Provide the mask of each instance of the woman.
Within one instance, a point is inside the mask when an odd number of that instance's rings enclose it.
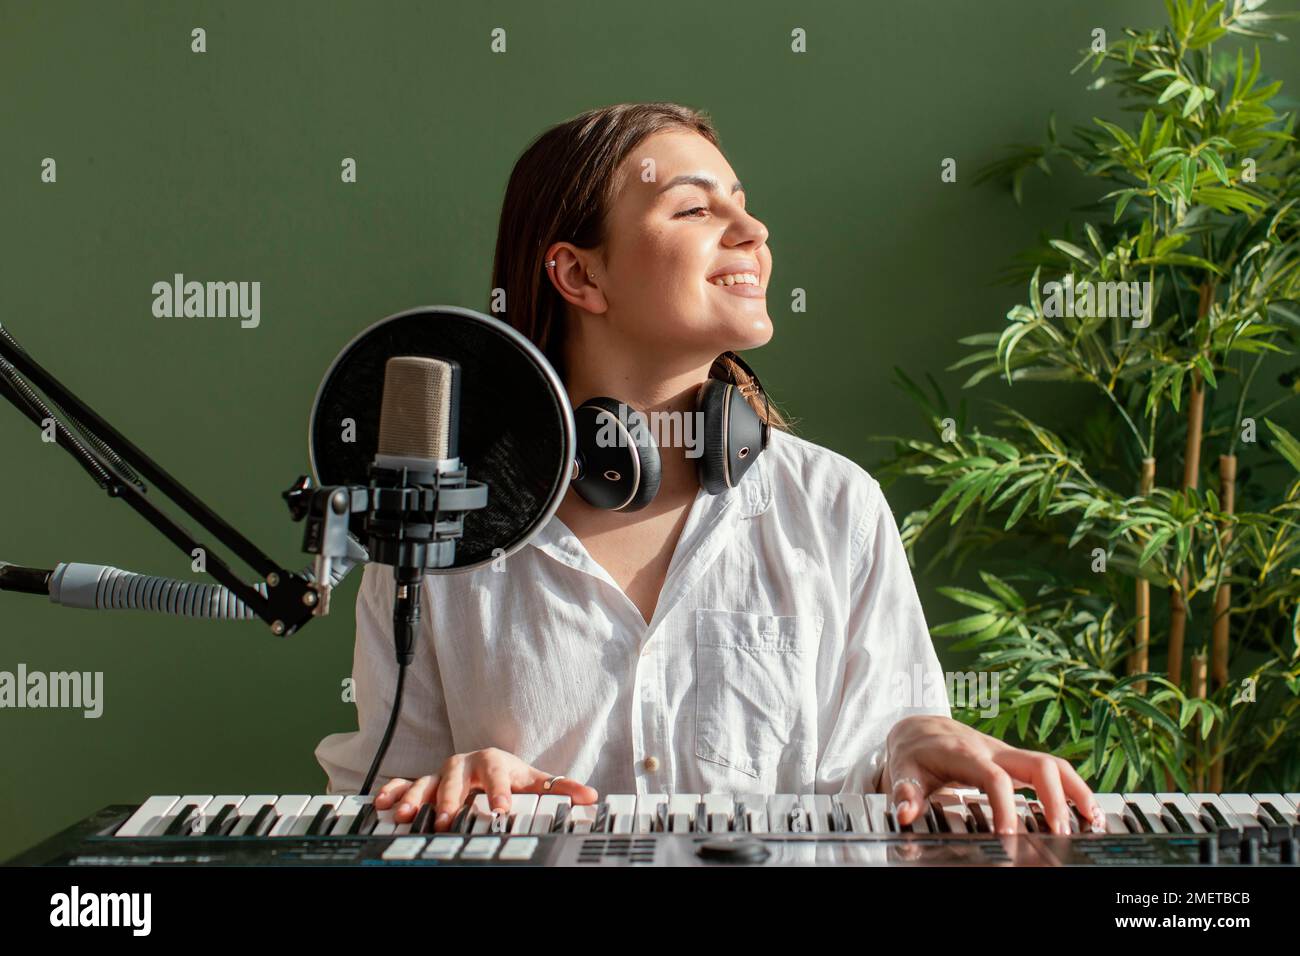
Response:
[[[633,513],[596,510],[570,489],[554,517],[504,568],[425,577],[425,617],[401,716],[383,767],[375,805],[408,822],[425,802],[434,802],[435,829],[444,831],[470,791],[483,788],[494,810],[509,810],[511,793],[553,791],[586,805],[603,793],[714,792],[786,793],[879,791],[891,794],[901,824],[918,818],[931,791],[946,784],[974,785],[987,792],[998,831],[1016,830],[1014,787],[1032,785],[1057,832],[1069,832],[1068,799],[1101,825],[1091,791],[1066,760],[1014,748],[951,719],[947,701],[913,701],[898,693],[918,667],[943,682],[894,519],[877,482],[851,460],[795,436],[753,388],[747,400],[772,425],[770,442],[737,485],[715,496],[701,489],[692,448],[664,447],[660,489],[648,506]],[[773,271],[766,226],[746,210],[747,198],[704,115],[672,104],[626,104],[590,111],[547,131],[520,157],[509,180],[499,228],[493,285],[507,320],[547,353],[574,403],[607,395],[644,412],[688,416],[720,353],[763,346],[774,334],[765,299]],[[354,676],[360,731],[324,739],[315,752],[335,791],[357,790],[383,732],[395,685],[391,631],[392,570],[369,564],[358,596]],[[742,385],[748,377],[728,357],[720,363]]]

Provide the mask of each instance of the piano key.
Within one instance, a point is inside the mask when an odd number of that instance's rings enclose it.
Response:
[[[238,809],[236,804],[226,804],[217,813],[207,825],[205,831],[205,836],[224,836],[229,835],[230,830],[239,822]]]
[[[454,815],[448,832],[457,833],[469,833],[473,817],[473,803],[479,794],[475,793],[463,803]],[[382,822],[376,824],[374,832],[379,833]]]
[[[595,819],[592,825],[592,831],[600,833],[610,832],[612,824],[608,802],[601,800],[596,806],[596,810]]]
[[[283,795],[277,800],[274,810],[278,820],[268,835],[274,838],[283,837],[289,835],[298,819],[312,799],[310,795]]]
[[[168,836],[192,836],[201,831],[203,819],[201,807],[197,804],[182,801],[180,808],[176,813],[169,815],[169,819],[161,835]]]
[[[1122,793],[1106,792],[1098,792],[1094,795],[1106,819],[1106,830],[1107,834],[1128,835],[1135,831],[1130,830],[1128,821],[1131,816]]]
[[[182,819],[192,827],[195,822],[192,818],[195,812],[199,813],[198,826],[202,825],[201,812],[212,799],[212,795],[183,795],[172,810],[162,819],[152,835],[192,835],[193,829],[186,829],[183,833],[177,832],[171,832],[178,819]],[[187,809],[189,813],[185,816]]]
[[[242,834],[251,837],[266,837],[280,819],[276,816],[274,803],[267,803],[260,806],[249,821]]]
[[[637,817],[637,798],[635,794],[619,794],[606,797],[612,820],[612,833],[630,833],[635,832]]]
[[[965,833],[972,832],[964,805],[960,796],[948,790],[939,790],[931,797],[941,808],[949,831],[955,833]]]
[[[116,831],[115,837],[141,837],[151,832],[157,827],[160,820],[175,808],[180,799],[179,795],[150,796],[136,810]]]
[[[334,806],[321,806],[309,822],[305,835],[314,836],[326,835],[335,823]]]
[[[1163,805],[1167,804],[1171,809],[1167,811],[1179,825],[1180,832],[1201,834],[1209,832],[1201,821],[1199,809],[1186,795],[1180,792],[1160,792],[1155,795],[1156,799]],[[1181,816],[1172,813],[1172,809],[1176,809]]]
[[[634,833],[646,833],[655,832],[655,820],[658,804],[667,801],[667,794],[657,793],[636,794],[635,819]]]
[[[1293,806],[1296,809],[1298,817],[1294,822],[1300,825],[1300,793],[1284,793],[1283,798]]]
[[[1125,793],[1124,798],[1136,811],[1140,811],[1140,816],[1135,812],[1141,824],[1143,817],[1150,826],[1150,832],[1159,833],[1167,833],[1171,832],[1166,822],[1162,817],[1163,809],[1161,802],[1151,793]]]
[[[691,832],[697,805],[700,801],[700,794],[670,794],[669,803],[670,824],[672,832]]]
[[[469,811],[467,823],[467,832],[471,834],[483,834],[489,832],[494,816],[493,811],[489,804],[488,795],[484,792],[476,793],[468,805]]]
[[[571,799],[566,795],[561,795],[548,793],[540,795],[528,832],[532,834],[542,834],[549,833],[555,818],[556,812],[561,805],[567,805]]]
[[[691,823],[691,828],[693,832],[708,832],[708,815],[706,807],[702,799],[696,804]]]
[[[203,811],[203,834],[219,835],[212,828],[218,816],[222,817],[224,826],[228,827],[237,821],[237,809],[245,798],[241,795],[233,795],[227,794],[214,797],[205,807]]]
[[[766,795],[754,793],[739,793],[735,795],[737,803],[744,803],[747,819],[747,832],[758,833],[765,833],[769,832]]]
[[[330,831],[331,835],[347,835],[352,834],[359,818],[367,806],[373,806],[373,795],[346,795],[340,803],[336,811],[337,822]],[[432,833],[432,820],[428,828]]]
[[[429,801],[421,805],[412,823],[412,828],[411,832],[415,834],[426,834],[432,832],[434,813],[434,804]]]
[[[1260,819],[1261,807],[1250,794],[1240,793],[1226,793],[1220,795],[1223,802],[1236,813],[1244,835],[1250,838],[1263,839],[1265,821]]]
[[[850,832],[862,833],[870,832],[866,811],[866,806],[861,794],[842,793],[834,795],[834,799],[842,809],[845,818]]]
[[[315,835],[319,833],[319,829],[332,814],[335,809],[342,801],[343,795],[322,795],[309,798],[304,808],[294,822],[283,835],[292,836],[302,836],[311,833]],[[329,832],[327,827],[324,832]]]
[[[511,817],[508,832],[526,834],[531,831],[533,816],[536,811],[540,798],[538,794],[520,794],[512,794]]]
[[[734,796],[729,793],[705,793],[703,797],[707,823],[707,829],[712,832],[725,832],[731,830],[734,822],[732,818],[735,806]]]
[[[572,801],[567,801],[557,805],[555,811],[553,820],[551,826],[551,832],[556,833],[564,833],[569,832],[570,826],[570,815],[573,809]]]
[[[1257,835],[1262,835],[1262,829],[1251,813],[1244,818],[1226,802],[1222,799],[1223,795],[1208,793],[1193,793],[1188,795],[1191,800],[1203,809],[1202,818],[1204,823],[1207,815],[1216,824],[1215,829],[1231,829],[1237,838],[1244,836],[1247,828],[1251,828],[1251,832]],[[1206,823],[1207,829],[1210,823]]]
[[[979,791],[969,794],[963,794],[963,803],[975,825],[975,832],[989,834],[995,833],[995,822],[990,803],[986,795]]]
[[[863,794],[867,817],[871,832],[880,833],[891,832],[886,817],[888,802],[888,795],[877,793]]]
[[[572,805],[569,816],[570,822],[569,832],[576,833],[591,833],[596,815],[596,806],[591,804]]]
[[[808,832],[817,833],[831,832],[831,794],[803,794],[800,799],[808,824]]]
[[[773,794],[766,799],[769,832],[776,833],[786,833],[791,832],[791,815],[796,805],[796,796],[789,794]]]

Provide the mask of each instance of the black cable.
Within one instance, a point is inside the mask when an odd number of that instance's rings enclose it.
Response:
[[[396,726],[400,710],[407,664],[403,662],[398,665],[398,674],[393,703],[388,723],[377,752],[370,767],[359,794],[363,796],[368,795],[390,743]]]

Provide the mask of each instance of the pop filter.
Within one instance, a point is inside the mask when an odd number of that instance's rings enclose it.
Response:
[[[381,320],[355,337],[332,362],[317,391],[308,427],[311,468],[318,486],[364,485],[379,444],[380,420],[386,362],[394,356],[434,357],[459,362],[461,372],[459,455],[470,479],[488,485],[488,506],[464,514],[464,532],[457,544],[452,566],[426,569],[431,573],[463,572],[520,549],[552,517],[567,490],[575,454],[574,415],[567,393],[555,369],[533,343],[506,323],[477,311],[451,306],[428,306],[405,311]]]

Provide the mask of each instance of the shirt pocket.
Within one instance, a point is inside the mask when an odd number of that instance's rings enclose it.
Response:
[[[696,756],[756,778],[770,777],[784,758],[802,759],[814,740],[813,709],[808,703],[810,672],[823,620],[822,615],[768,615],[735,611],[696,609]]]

